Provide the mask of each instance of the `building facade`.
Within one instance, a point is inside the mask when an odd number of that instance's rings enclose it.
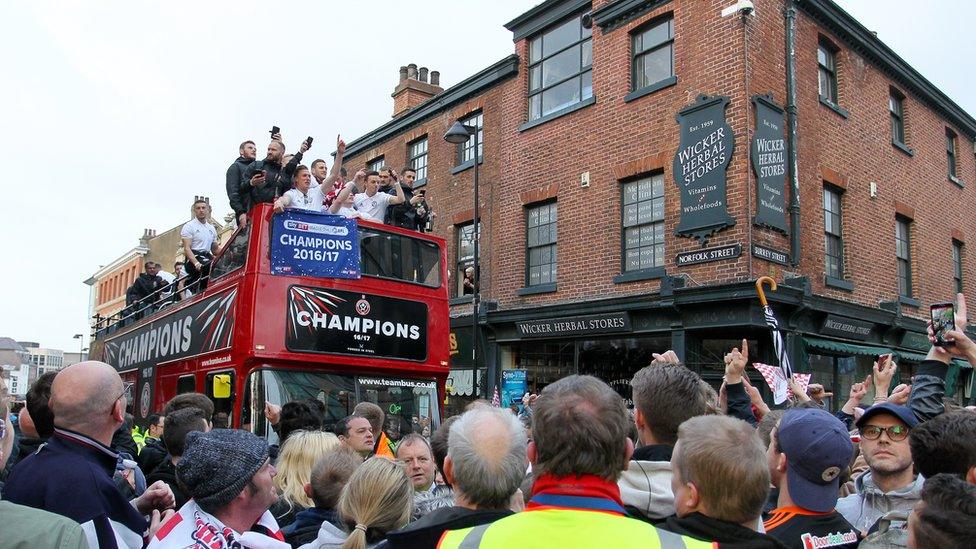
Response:
[[[831,0],[756,0],[754,12],[722,17],[727,1],[548,0],[510,21],[516,53],[397,115],[393,120],[348,144],[347,169],[382,165],[423,167],[428,200],[438,217],[433,230],[450,242],[456,384],[488,396],[507,370],[524,370],[531,391],[569,373],[597,374],[628,397],[630,377],[656,353],[671,348],[706,379],[720,384],[724,353],[747,337],[754,361],[777,363],[753,283],[768,274],[781,284],[768,296],[784,330],[796,370],[810,372],[843,402],[852,383],[865,377],[878,354],[893,352],[906,379],[928,350],[925,327],[931,303],[951,301],[958,291],[971,296],[975,266],[965,243],[976,231],[971,183],[976,182],[976,121]],[[472,259],[474,157],[480,160],[481,372],[473,372],[470,357],[471,297],[461,291],[461,274]],[[481,153],[443,141],[444,132],[456,121],[482,128]],[[952,366],[948,386],[954,398],[968,401],[972,392],[972,370],[960,363]]]
[[[45,348],[40,347],[39,344],[30,342],[18,342],[28,351],[28,360],[31,367],[30,383],[42,375],[48,372],[59,372],[66,364],[64,351],[59,349]]]
[[[21,399],[25,396],[30,384],[29,378],[31,369],[29,361],[29,353],[22,345],[11,338],[5,337],[0,337],[0,375],[3,379],[10,395],[17,399]]]

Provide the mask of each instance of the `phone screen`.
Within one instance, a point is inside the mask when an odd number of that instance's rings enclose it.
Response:
[[[954,307],[952,303],[932,304],[930,311],[936,346],[945,346],[952,343],[946,341],[945,336],[947,331],[954,329]]]

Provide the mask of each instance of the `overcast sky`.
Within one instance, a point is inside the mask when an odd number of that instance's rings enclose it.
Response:
[[[223,184],[224,173],[245,137],[264,146],[270,125],[279,125],[290,150],[308,135],[317,136],[312,158],[330,153],[337,132],[350,140],[390,119],[399,66],[413,62],[440,71],[445,88],[514,52],[510,33],[501,25],[535,5],[537,0],[337,1],[280,2],[227,1],[189,2],[11,0],[5,3],[0,26],[0,145],[4,196],[0,217],[4,245],[0,281],[0,335],[77,352],[73,334],[83,333],[88,346],[88,289],[83,280],[136,245],[144,227],[163,231],[186,220],[189,204],[196,193],[212,196],[217,218],[228,212]],[[920,4],[901,0],[846,0],[839,3],[968,112],[976,115],[976,92],[970,26],[976,18],[976,2],[944,0]]]

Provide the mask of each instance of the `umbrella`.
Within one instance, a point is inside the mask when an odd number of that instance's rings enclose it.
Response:
[[[784,339],[779,329],[779,325],[774,313],[767,301],[763,287],[765,283],[769,285],[772,291],[776,291],[777,287],[776,281],[772,278],[767,276],[762,276],[756,282],[756,287],[761,305],[762,305],[765,319],[770,328],[775,351],[779,364],[780,371],[783,375],[782,379],[787,380],[791,378],[793,374]],[[774,391],[774,402],[779,405],[787,399],[787,392],[783,391]]]

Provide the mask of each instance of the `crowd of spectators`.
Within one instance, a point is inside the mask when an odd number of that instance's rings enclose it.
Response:
[[[133,441],[126,418],[126,388],[113,367],[86,361],[37,379],[17,417],[18,435],[8,417],[6,390],[0,386],[0,465],[10,460],[2,492],[0,546],[59,547],[424,548],[514,547],[949,548],[976,547],[976,413],[969,409],[947,410],[943,400],[949,360],[956,356],[976,365],[976,344],[965,333],[965,302],[961,294],[952,347],[933,346],[908,386],[888,389],[898,366],[883,356],[870,377],[851,386],[848,402],[834,415],[822,407],[823,387],[793,388],[793,401],[783,409],[769,410],[747,377],[748,342],[726,354],[723,386],[717,393],[668,350],[632,377],[633,414],[614,389],[593,376],[565,376],[525,399],[524,416],[476,400],[463,414],[446,419],[430,433],[388,437],[383,409],[364,401],[350,415],[326,426],[323,403],[312,398],[264,407],[280,442],[274,446],[246,430],[214,427],[214,403],[197,392],[178,395],[149,420],[149,430]],[[873,388],[875,401],[861,405]]]

